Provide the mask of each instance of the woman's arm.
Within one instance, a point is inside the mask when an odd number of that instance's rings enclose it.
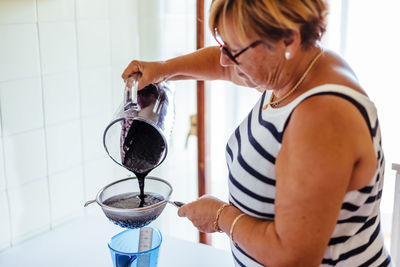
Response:
[[[221,66],[220,61],[220,49],[215,46],[201,49],[189,54],[170,59],[164,62],[167,67],[166,69],[168,73],[166,76],[167,80],[179,80],[183,79],[206,80],[230,80],[229,73],[228,69]]]
[[[235,73],[233,67],[223,67],[220,63],[220,51],[219,47],[213,46],[201,49],[189,54],[170,59],[166,61],[148,62],[135,60],[131,62],[122,74],[122,78],[125,80],[131,75],[138,72],[142,72],[142,76],[139,82],[139,89],[140,89],[151,83],[157,83],[169,80],[184,80],[188,79],[201,80],[226,80],[231,81],[239,85],[246,85]]]

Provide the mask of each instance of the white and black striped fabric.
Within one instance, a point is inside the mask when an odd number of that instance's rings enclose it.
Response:
[[[364,118],[370,130],[379,164],[371,182],[364,188],[346,193],[338,219],[337,223],[320,266],[391,266],[391,259],[384,246],[380,228],[380,220],[379,207],[383,185],[384,163],[384,158],[381,145],[381,137],[376,109],[373,103],[367,97],[352,89],[344,86],[332,84],[325,84],[308,91],[284,107],[278,108],[268,108],[263,111],[262,107],[268,102],[270,93],[265,92],[249,114],[231,136],[226,147],[226,159],[229,172],[229,199],[232,204],[247,214],[261,219],[274,220],[275,179],[274,165],[276,157],[281,147],[282,137],[291,115],[296,106],[305,99],[316,95],[326,94],[333,95],[346,99],[356,106]],[[262,266],[239,247],[231,243],[232,252],[236,266]]]

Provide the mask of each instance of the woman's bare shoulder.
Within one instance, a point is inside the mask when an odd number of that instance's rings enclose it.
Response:
[[[329,50],[326,50],[321,58],[317,68],[315,70],[312,78],[307,87],[310,89],[325,84],[336,84],[345,86],[357,91],[365,95],[367,95],[361,86],[355,73],[351,67],[341,56],[334,52]]]

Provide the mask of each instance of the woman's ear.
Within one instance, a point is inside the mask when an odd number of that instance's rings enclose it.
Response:
[[[285,48],[285,58],[288,60],[294,56],[294,55],[298,50],[301,46],[301,37],[299,32],[297,31],[293,31],[289,36],[284,38],[283,41]]]
[[[288,37],[286,37],[283,39],[285,46],[288,46],[293,43],[293,39],[292,35]]]

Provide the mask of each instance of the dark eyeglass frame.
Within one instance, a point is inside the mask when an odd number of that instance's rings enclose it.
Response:
[[[238,57],[246,51],[251,48],[255,47],[260,44],[262,43],[266,43],[262,40],[258,40],[252,43],[248,46],[243,49],[234,55],[231,52],[224,44],[223,40],[222,39],[218,33],[216,29],[215,30],[215,39],[216,41],[219,45],[222,52],[232,61],[237,65],[239,65],[239,62],[235,59]]]

